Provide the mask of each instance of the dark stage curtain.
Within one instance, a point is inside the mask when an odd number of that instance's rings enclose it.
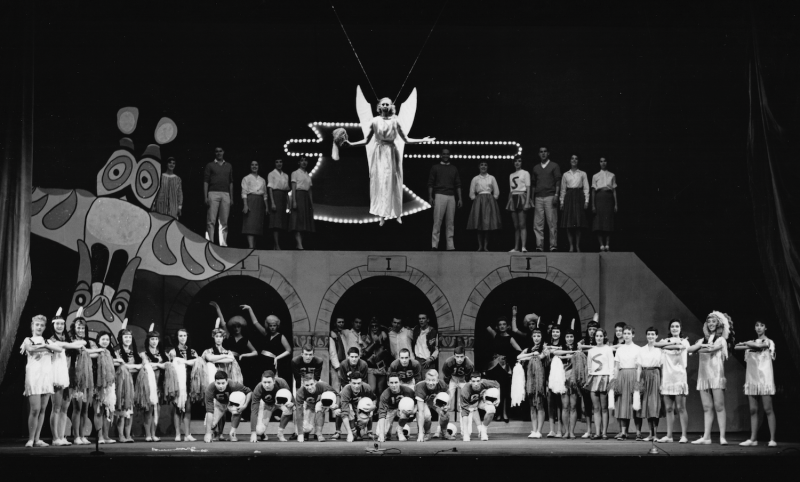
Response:
[[[30,219],[32,180],[33,82],[33,2],[9,2],[0,9],[0,16],[4,17],[1,50],[3,66],[3,87],[0,91],[0,115],[4,123],[1,149],[3,161],[0,165],[0,342],[0,383],[4,376],[16,336],[20,316],[24,307],[31,283],[29,251],[30,245]]]
[[[800,370],[800,262],[798,254],[800,207],[797,185],[798,136],[796,104],[797,88],[800,83],[797,69],[787,67],[794,62],[788,57],[795,57],[798,49],[796,42],[785,42],[777,35],[765,28],[759,29],[754,26],[752,35],[749,77],[750,113],[748,136],[748,164],[750,189],[753,200],[756,234],[760,259],[778,320],[793,360],[795,370]],[[772,109],[768,101],[768,93],[776,102]],[[745,333],[752,333],[752,327],[739,327]]]

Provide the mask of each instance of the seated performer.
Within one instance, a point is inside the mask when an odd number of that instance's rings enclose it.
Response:
[[[306,374],[310,374],[316,382],[320,379],[324,361],[321,357],[314,356],[314,349],[309,343],[303,346],[301,355],[293,358],[291,361],[292,372],[296,386],[299,387],[302,385],[302,379]]]
[[[230,441],[234,442],[238,441],[236,433],[241,417],[242,412],[245,410],[250,401],[252,395],[251,390],[240,383],[228,380],[228,376],[225,371],[221,370],[216,373],[214,382],[208,385],[205,396],[206,413],[205,420],[205,426],[206,430],[204,440],[207,444],[212,442],[212,429],[217,426],[224,427],[224,423],[219,422],[224,419],[226,411],[230,411],[232,415],[231,421],[232,427],[230,431]],[[246,396],[245,401],[239,407],[235,406],[230,403],[230,395],[234,392],[243,392]],[[225,440],[220,434],[219,439]]]
[[[288,422],[292,417],[293,399],[289,385],[284,379],[275,376],[274,372],[268,370],[263,373],[261,381],[254,389],[251,399],[251,432],[250,443],[256,443],[259,437],[267,441],[266,428],[274,412],[278,407],[281,412],[281,418],[277,435],[280,442],[286,442],[283,432]]]
[[[390,433],[395,416],[399,417],[398,427],[396,432],[399,441],[405,441],[407,440],[402,431],[402,427],[414,418],[417,408],[412,399],[416,396],[415,390],[402,383],[400,377],[397,373],[391,372],[388,378],[388,388],[382,393],[379,403],[378,442],[383,442],[390,439]],[[411,401],[411,407],[400,406],[400,402],[405,398]]]
[[[374,403],[377,398],[371,386],[362,382],[363,377],[362,373],[358,371],[354,371],[349,376],[349,383],[340,391],[340,408],[334,411],[334,415],[338,418],[340,418],[347,433],[347,441],[350,442],[362,440],[361,430],[365,428],[370,429],[372,424],[371,416],[374,409]],[[366,410],[361,403],[365,398],[372,402],[371,406],[373,410]],[[350,424],[351,420],[355,426],[355,435]],[[367,436],[372,439],[371,430]]]
[[[390,364],[389,372],[397,374],[400,378],[402,384],[412,389],[414,389],[416,381],[421,379],[422,366],[419,362],[411,358],[411,354],[409,350],[404,348],[400,350],[399,358]]]
[[[295,423],[297,427],[302,427],[303,430],[298,434],[298,442],[303,442],[305,434],[314,430],[318,441],[322,442],[326,441],[322,434],[322,429],[324,422],[324,414],[328,411],[333,411],[338,408],[336,392],[329,384],[319,381],[315,381],[312,376],[306,375],[303,381],[303,385],[296,393],[297,405]]]
[[[459,346],[454,349],[454,355],[446,360],[442,368],[442,374],[445,382],[448,386],[449,405],[447,409],[448,413],[454,413],[453,420],[455,420],[455,414],[457,403],[457,390],[462,390],[474,371],[474,363],[465,355],[465,347]]]
[[[417,403],[418,412],[421,416],[417,417],[418,425],[418,442],[422,442],[430,440],[431,436],[429,432],[431,424],[432,410],[438,413],[439,422],[434,437],[438,438],[442,433],[447,440],[455,440],[455,436],[447,434],[447,426],[449,422],[448,409],[450,402],[448,391],[448,385],[443,380],[439,380],[439,375],[436,370],[431,369],[426,372],[425,380],[416,384],[415,389],[415,396]]]
[[[461,397],[462,411],[461,426],[463,441],[470,441],[471,421],[473,417],[473,413],[477,410],[480,418],[477,423],[478,431],[481,440],[485,441],[489,441],[487,430],[493,418],[500,400],[499,393],[500,386],[498,382],[491,380],[483,380],[480,372],[475,372],[471,375],[470,383],[466,385],[462,391]],[[489,389],[494,389],[490,393]],[[484,412],[483,416],[480,412]]]

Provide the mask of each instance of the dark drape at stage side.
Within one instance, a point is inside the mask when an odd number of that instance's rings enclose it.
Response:
[[[20,2],[18,7],[6,5],[0,11],[4,15],[2,41],[3,81],[0,93],[0,115],[2,119],[2,161],[0,168],[0,381],[2,382],[17,333],[19,319],[24,307],[31,283],[30,257],[29,259],[32,179],[33,85],[33,13],[32,2]]]
[[[768,102],[767,93],[774,85],[785,86],[795,97],[800,78],[787,79],[785,74],[769,77],[765,86],[765,65],[762,60],[767,51],[759,49],[759,33],[754,29],[752,42],[749,77],[750,103],[750,115],[748,135],[748,159],[749,181],[755,219],[756,237],[762,266],[781,329],[784,335],[796,370],[800,369],[800,267],[797,241],[800,237],[797,222],[799,214],[797,188],[797,167],[796,128],[783,128],[774,115]],[[777,101],[791,101],[776,95]],[[752,327],[742,327],[747,333]],[[769,84],[774,79],[775,84]]]

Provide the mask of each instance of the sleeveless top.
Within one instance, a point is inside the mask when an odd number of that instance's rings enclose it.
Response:
[[[277,356],[285,351],[282,341],[283,335],[280,333],[278,333],[273,337],[268,333],[263,349],[272,353],[273,355]]]

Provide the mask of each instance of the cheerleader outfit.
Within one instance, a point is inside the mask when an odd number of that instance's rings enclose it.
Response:
[[[506,206],[506,210],[514,212],[518,212],[529,209],[527,194],[528,194],[528,189],[531,185],[531,181],[530,174],[526,171],[522,169],[514,172],[509,175],[510,191],[508,200]]]
[[[687,351],[690,346],[689,341],[677,338],[668,338],[664,341],[671,342],[679,342],[685,349],[681,351],[670,350],[666,349],[662,349],[662,377],[660,390],[662,395],[688,395],[689,391],[687,374],[686,370],[688,353]]]
[[[633,397],[637,387],[636,368],[637,358],[641,347],[633,344],[623,344],[617,349],[614,360],[620,363],[618,375],[616,381],[615,389],[616,395],[615,404],[616,410],[615,415],[617,419],[641,418],[640,411],[633,411]]]
[[[54,373],[53,368],[52,353],[48,351],[40,351],[42,352],[27,353],[27,358],[24,396],[31,396],[47,394],[54,394]],[[42,347],[50,344],[49,340],[45,340],[42,336],[33,336],[25,339],[34,347]]]
[[[763,350],[745,350],[746,373],[744,391],[745,395],[752,396],[775,395],[775,389],[773,369],[774,343],[770,340],[765,339],[763,340],[754,340],[755,343],[768,344],[770,348]]]
[[[65,350],[56,353],[52,353],[52,364],[54,389],[64,389],[63,397],[68,397],[69,386],[70,382],[69,371],[69,365],[70,363]],[[68,342],[66,337],[62,340],[58,339],[55,335],[48,340],[51,344],[62,342]]]
[[[588,379],[584,387],[590,392],[601,393],[606,393],[609,389],[609,380],[613,372],[614,360],[614,354],[612,349],[606,345],[592,347],[587,354]]]
[[[660,368],[662,365],[663,355],[662,348],[645,346],[639,349],[636,363],[642,369],[639,381],[639,388],[641,395],[641,407],[640,412],[642,418],[662,418],[665,414],[664,409],[659,391],[661,384]]]
[[[722,348],[712,353],[699,353],[699,362],[697,386],[697,390],[726,389],[726,379],[724,369],[724,361],[727,357],[727,342],[725,338],[720,337],[713,340],[713,347],[722,346]],[[705,344],[709,343],[709,338],[705,337],[702,343]]]

